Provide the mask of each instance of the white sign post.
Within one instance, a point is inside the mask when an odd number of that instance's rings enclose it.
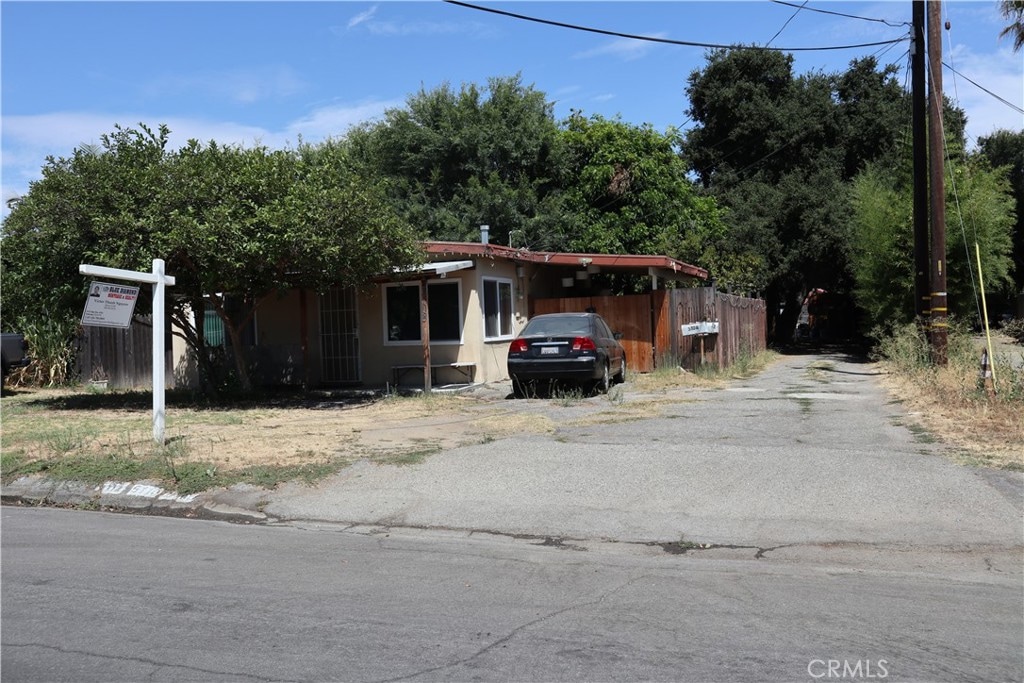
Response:
[[[149,283],[154,285],[152,310],[153,314],[153,355],[152,374],[153,396],[153,440],[160,445],[164,445],[165,409],[165,370],[164,365],[165,337],[165,287],[175,285],[175,278],[164,274],[164,261],[160,259],[153,259],[151,273],[123,270],[85,264],[80,265],[80,274]],[[94,323],[87,322],[83,314],[83,325]],[[87,303],[86,311],[90,310]]]

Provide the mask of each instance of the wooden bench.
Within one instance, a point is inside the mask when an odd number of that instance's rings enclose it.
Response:
[[[445,363],[431,364],[430,369],[432,386],[437,384],[437,378],[438,370],[449,369],[455,372],[462,378],[466,379],[468,383],[472,383],[475,376],[475,370],[476,364],[473,362],[455,362],[451,363]],[[423,364],[404,364],[402,365],[393,365],[392,368],[394,385],[398,386],[403,376],[411,371],[419,371],[421,378],[424,368]]]

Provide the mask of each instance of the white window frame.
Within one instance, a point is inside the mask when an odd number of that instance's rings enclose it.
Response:
[[[514,339],[516,334],[515,325],[515,282],[511,277],[481,277],[480,292],[480,305],[482,321],[482,334],[485,342],[500,341],[508,341]],[[500,303],[500,288],[503,283],[509,285],[510,306],[508,326],[509,331],[506,335],[500,333],[495,336],[487,336],[487,306],[486,285],[489,282],[497,283]],[[499,320],[498,327],[501,328],[500,310],[498,310]]]
[[[387,292],[388,288],[403,287],[416,287],[418,303],[422,297],[422,280],[392,283],[383,283],[381,290],[382,332],[383,345],[392,347],[409,346],[422,346],[422,338],[395,341],[390,339],[388,327],[388,307]],[[459,338],[440,340],[431,338],[430,342],[431,346],[452,345],[462,345],[465,332],[464,308],[463,304],[462,283],[461,278],[434,278],[427,281],[428,293],[430,285],[437,284],[456,285],[457,289],[456,302],[457,300]]]

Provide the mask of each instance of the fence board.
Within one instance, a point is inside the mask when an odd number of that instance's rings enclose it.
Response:
[[[654,367],[654,335],[652,327],[651,306],[651,295],[572,297],[552,299],[537,299],[533,301],[534,314],[565,312],[582,312],[591,307],[604,318],[613,331],[622,333],[621,342],[625,350],[629,372],[651,372]]]
[[[657,345],[657,354],[661,363],[675,362],[691,371],[703,364],[712,364],[720,368],[733,364],[743,354],[754,355],[766,349],[766,319],[767,309],[764,301],[719,293],[710,288],[672,289],[670,307],[672,320],[668,346]],[[719,334],[702,337],[682,335],[681,325],[704,321],[719,321]]]
[[[153,342],[151,321],[148,316],[136,318],[128,329],[84,326],[79,337],[77,360],[78,377],[81,382],[105,381],[110,388],[127,389],[150,389],[152,385],[152,354]],[[166,387],[173,388],[175,383],[171,366],[170,339],[165,341],[165,355]]]

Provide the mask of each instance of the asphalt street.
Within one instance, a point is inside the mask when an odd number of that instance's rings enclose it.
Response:
[[[706,683],[849,680],[951,682],[1022,680],[1020,578],[993,570],[974,576],[717,559],[609,544],[587,551],[530,540],[478,535],[469,538],[406,530],[362,534],[300,525],[266,526],[80,511],[4,507],[3,511],[2,652],[0,674],[5,682],[272,681],[690,681]]]
[[[987,555],[1013,566],[1019,565],[1024,544],[1024,474],[959,466],[943,455],[942,447],[909,427],[912,418],[879,387],[877,366],[840,354],[787,356],[755,377],[720,389],[690,391],[652,409],[661,415],[644,420],[617,420],[613,403],[599,397],[587,400],[607,403],[606,416],[547,435],[526,435],[445,451],[408,468],[359,463],[317,486],[287,485],[263,497],[265,513],[282,520],[308,520],[376,527],[408,527],[556,537],[580,541],[653,542],[719,547],[738,546],[782,556],[867,552],[892,561],[910,551],[980,559]],[[507,402],[521,411],[552,409],[543,399]]]

